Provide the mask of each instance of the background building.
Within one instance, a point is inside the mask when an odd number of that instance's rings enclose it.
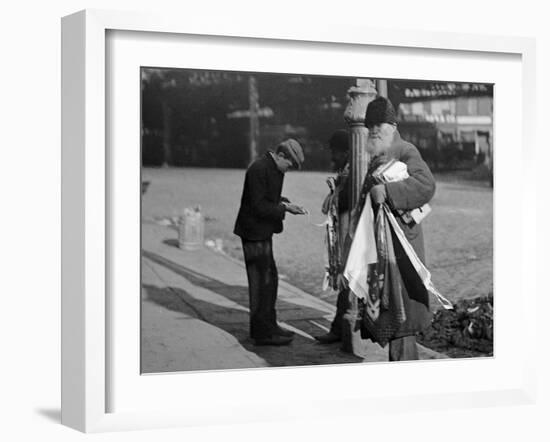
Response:
[[[254,159],[286,137],[293,137],[302,144],[307,159],[304,170],[329,170],[330,160],[326,146],[331,133],[346,126],[342,115],[348,101],[347,92],[357,79],[349,77],[325,77],[309,75],[258,73],[175,69],[142,68],[142,161],[144,166],[244,168]],[[490,178],[492,169],[492,85],[401,80],[387,80],[382,82],[390,99],[398,111],[399,128],[404,138],[414,143],[434,171],[468,170]]]
[[[488,171],[492,171],[492,136],[493,132],[492,109],[492,96],[480,96],[478,97],[459,97],[447,99],[434,99],[401,103],[398,110],[400,125],[400,130],[404,138],[412,142],[424,151],[424,156],[434,170],[471,169],[477,169],[481,166]]]

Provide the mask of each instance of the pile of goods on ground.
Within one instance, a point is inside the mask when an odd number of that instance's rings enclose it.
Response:
[[[418,342],[425,346],[454,358],[492,356],[493,352],[493,297],[492,293],[487,296],[470,299],[461,300],[456,303],[453,310],[441,309],[435,313],[431,326],[418,336]]]

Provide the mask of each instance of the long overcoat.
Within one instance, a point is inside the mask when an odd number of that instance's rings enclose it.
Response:
[[[435,181],[429,168],[414,145],[403,140],[396,130],[391,146],[385,154],[382,162],[393,158],[406,164],[409,177],[404,180],[385,184],[387,202],[393,210],[411,210],[422,206],[430,201],[435,193]],[[400,337],[412,335],[423,330],[430,324],[432,316],[429,306],[429,295],[398,241],[394,235],[393,242],[398,266],[404,283],[402,293],[406,315],[406,321],[402,323],[395,337]],[[404,233],[421,261],[425,264],[425,254],[423,233],[421,224],[406,224],[400,217],[396,217]]]

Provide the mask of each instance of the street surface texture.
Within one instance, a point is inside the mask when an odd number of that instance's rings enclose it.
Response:
[[[327,190],[325,180],[328,174],[313,172],[291,172],[286,175],[283,195],[308,208],[312,216],[287,216],[284,233],[274,236],[274,251],[281,279],[278,304],[279,320],[283,326],[296,332],[295,341],[288,347],[255,347],[248,336],[248,298],[246,277],[239,238],[231,233],[239,205],[245,171],[222,169],[143,169],[142,180],[151,182],[142,200],[142,373],[156,372],[387,361],[387,350],[369,342],[365,359],[341,352],[338,344],[324,346],[317,343],[312,337],[327,330],[334,312],[335,295],[321,290],[324,261],[323,229],[313,224],[324,222],[319,209]],[[492,192],[491,188],[460,181],[438,181],[437,193],[431,204],[433,211],[424,223],[428,267],[439,290],[452,301],[492,292]],[[166,221],[181,214],[185,208],[199,205],[205,217],[205,240],[221,239],[222,251],[207,247],[197,251],[185,251],[178,248],[177,230]],[[421,347],[421,358],[426,359],[442,357],[436,353]],[[431,307],[438,308],[434,300]]]

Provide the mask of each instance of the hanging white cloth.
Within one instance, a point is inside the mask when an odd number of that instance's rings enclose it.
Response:
[[[358,297],[364,299],[368,294],[368,285],[367,281],[368,271],[368,266],[377,262],[377,255],[374,231],[374,218],[370,194],[368,194],[358,223],[356,228],[344,271],[344,276],[348,282],[349,289]]]
[[[365,299],[368,294],[368,286],[367,279],[369,265],[378,262],[374,230],[374,218],[370,194],[367,194],[366,201],[356,228],[344,272],[344,276],[348,282],[349,288],[358,298]],[[442,295],[435,287],[431,279],[431,274],[418,257],[412,246],[409,242],[394,216],[388,208],[384,206],[393,229],[400,243],[427,290],[432,294],[445,309],[453,309],[452,303]],[[380,168],[377,172],[383,182],[399,181],[409,177],[407,167],[404,163],[393,160]]]

